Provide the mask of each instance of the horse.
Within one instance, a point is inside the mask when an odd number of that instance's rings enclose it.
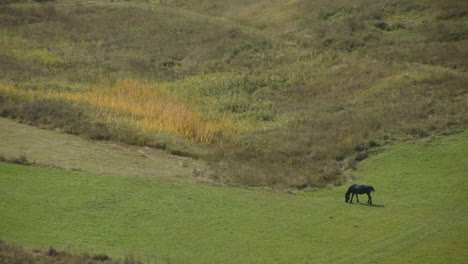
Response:
[[[353,203],[352,202],[354,195],[356,195],[357,202],[359,203],[358,194],[367,194],[368,196],[368,202],[371,206],[372,205],[372,201],[371,192],[376,190],[371,186],[367,185],[361,185],[353,184],[352,187],[351,185],[345,195],[345,200],[346,204],[349,200],[349,203]],[[350,200],[350,196],[352,194],[351,198]]]

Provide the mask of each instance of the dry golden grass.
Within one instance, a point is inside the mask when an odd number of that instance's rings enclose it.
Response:
[[[111,86],[85,93],[70,93],[65,96],[67,100],[91,104],[108,111],[106,117],[101,113],[101,117],[107,122],[117,119],[120,119],[145,132],[161,132],[173,134],[194,140],[198,142],[209,143],[215,140],[215,136],[221,132],[221,123],[216,124],[212,121],[204,120],[198,111],[193,109],[186,105],[172,101],[164,89],[154,85],[133,80],[117,81],[117,83]]]
[[[84,92],[62,92],[39,90],[24,90],[5,85],[0,86],[2,93],[27,100],[32,99],[64,100],[76,103],[85,103],[94,106],[98,109],[96,119],[102,123],[108,124],[129,125],[145,133],[156,133],[161,132],[176,135],[202,143],[209,143],[219,140],[222,134],[235,132],[236,128],[232,122],[227,119],[220,118],[208,120],[203,118],[200,112],[187,104],[176,102],[170,92],[161,86],[151,84],[134,80],[121,80],[112,85],[106,85]]]

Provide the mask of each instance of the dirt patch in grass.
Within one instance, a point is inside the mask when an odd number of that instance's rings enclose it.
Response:
[[[80,170],[100,174],[108,174],[137,177],[154,178],[180,182],[209,182],[210,167],[202,161],[189,158],[171,155],[164,151],[152,148],[133,146],[103,141],[92,141],[76,136],[43,129],[23,124],[19,124],[11,120],[0,118],[0,155],[7,159],[13,159],[19,157],[24,157],[30,162],[40,166],[57,167],[69,170]]]

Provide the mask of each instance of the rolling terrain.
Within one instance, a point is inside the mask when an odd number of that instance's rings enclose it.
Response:
[[[95,263],[111,258],[117,263],[376,263],[464,263],[468,258],[467,213],[468,113],[468,2],[461,0],[238,0],[138,0],[56,1],[0,0],[0,263]],[[374,204],[344,202],[344,192],[351,183],[373,185]]]
[[[465,129],[467,121],[466,83],[467,39],[467,1],[399,0],[371,2],[363,0],[315,1],[306,0],[184,1],[103,1],[9,1],[0,6],[0,116],[40,127],[59,130],[98,140],[107,140],[157,148],[176,155],[194,157],[210,163],[212,180],[225,184],[248,186],[292,187],[301,188],[343,184],[353,179],[355,166],[377,146]]]

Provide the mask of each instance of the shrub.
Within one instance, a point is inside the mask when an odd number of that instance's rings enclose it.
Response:
[[[108,261],[112,259],[107,255],[103,254],[98,254],[96,256],[95,254],[92,258],[93,260],[104,261]]]

